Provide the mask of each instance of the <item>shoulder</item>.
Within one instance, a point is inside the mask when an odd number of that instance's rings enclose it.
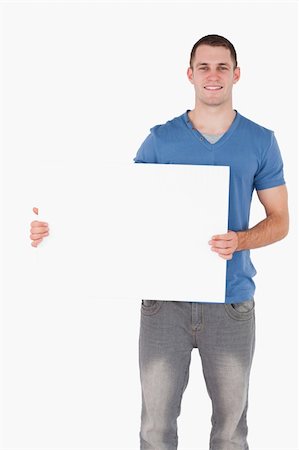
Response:
[[[245,117],[240,114],[239,113],[240,119],[240,121],[241,129],[246,132],[249,133],[251,138],[259,139],[262,143],[266,144],[267,143],[271,144],[274,135],[274,131],[263,126],[257,123],[252,120]]]
[[[151,134],[160,139],[166,139],[171,137],[179,133],[186,127],[185,117],[185,113],[172,119],[162,124],[158,124],[154,126],[150,129]]]
[[[179,137],[182,133],[181,131],[184,126],[184,114],[170,120],[163,124],[159,124],[154,126],[150,129],[150,133],[141,145],[134,160],[136,162],[150,162],[155,163],[163,161],[161,154],[166,151],[164,149],[171,147],[173,143],[178,141]]]

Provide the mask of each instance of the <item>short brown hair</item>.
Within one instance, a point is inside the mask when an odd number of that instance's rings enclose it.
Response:
[[[235,49],[233,45],[229,40],[224,37],[215,34],[211,34],[203,37],[196,42],[193,47],[191,52],[190,59],[190,67],[192,67],[192,63],[194,58],[197,47],[201,45],[220,46],[222,46],[226,48],[230,51],[232,59],[234,62],[234,68],[238,67],[237,66],[237,57]]]

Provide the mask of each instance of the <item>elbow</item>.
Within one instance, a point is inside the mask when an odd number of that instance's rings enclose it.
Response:
[[[283,224],[281,228],[281,231],[279,240],[281,240],[285,238],[288,235],[289,231],[289,217],[287,217]]]
[[[287,228],[285,231],[284,229],[280,235],[278,240],[282,240],[283,239],[288,235],[288,231],[289,231]]]
[[[282,239],[286,237],[288,235],[289,231],[289,224],[285,229],[283,233]]]

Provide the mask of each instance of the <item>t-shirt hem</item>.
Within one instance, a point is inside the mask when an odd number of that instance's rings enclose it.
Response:
[[[226,297],[225,302],[226,303],[230,304],[235,303],[240,303],[253,299],[254,295],[254,292],[244,292],[244,294],[239,294],[238,297],[234,296],[232,296]]]
[[[230,304],[241,303],[250,300],[254,298],[254,292],[248,293],[248,292],[243,294],[238,295],[238,297],[233,296],[224,298],[226,300],[221,302],[217,301],[199,301],[201,300],[196,301],[192,301],[192,303],[196,303],[213,304]]]
[[[268,189],[282,185],[284,185],[286,184],[285,180],[278,180],[280,181],[272,182],[270,183],[257,185],[255,186],[256,190],[261,190]]]

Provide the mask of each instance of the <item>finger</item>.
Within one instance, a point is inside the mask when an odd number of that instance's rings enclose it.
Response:
[[[222,257],[224,259],[229,260],[227,259],[232,259],[233,255],[233,253],[231,251],[227,252],[220,251],[214,250],[215,253],[218,253],[219,257]]]
[[[237,234],[235,231],[229,230],[228,231],[228,232],[224,234],[220,234],[212,236],[212,239],[221,239],[228,240],[236,238]]]
[[[226,241],[211,241],[212,248],[219,249],[232,248],[232,245],[231,247],[230,242]]]
[[[31,244],[33,247],[37,247],[42,241],[44,239],[40,239],[38,240],[31,243]]]
[[[233,256],[232,254],[228,255],[219,255],[220,257],[226,260],[231,260]]]
[[[225,234],[217,235],[212,236],[212,240],[231,240],[233,239],[233,235],[228,233]]]
[[[48,236],[50,234],[47,232],[43,233],[38,233],[30,234],[30,239],[35,240],[37,240],[44,237]]]
[[[38,233],[39,232],[44,232],[49,230],[49,229],[48,225],[44,225],[40,223],[36,223],[38,224],[31,224],[31,230]]]
[[[232,248],[218,248],[214,247],[213,246],[212,251],[219,253],[217,254],[225,255],[232,254]]]
[[[47,228],[31,228],[30,233],[33,235],[37,235],[47,233],[49,233],[49,229]]]
[[[34,207],[33,210],[34,213],[38,215],[38,208]]]
[[[230,248],[228,249],[221,249],[219,252],[219,254],[224,256],[231,255],[232,253],[232,249]]]
[[[43,221],[39,221],[35,220],[36,221],[32,221],[31,224],[32,225],[44,226],[48,226],[48,223]]]

